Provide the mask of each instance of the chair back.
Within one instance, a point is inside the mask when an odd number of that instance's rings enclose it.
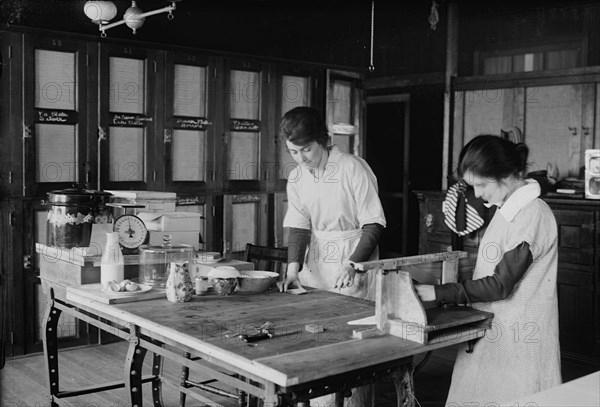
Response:
[[[287,266],[288,247],[275,247],[261,246],[248,243],[245,250],[245,261],[253,263],[255,270],[273,271],[279,273],[281,278],[284,274]]]

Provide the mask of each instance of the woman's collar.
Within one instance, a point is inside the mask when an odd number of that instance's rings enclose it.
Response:
[[[509,222],[511,222],[520,210],[527,204],[540,196],[541,190],[540,185],[533,179],[526,179],[525,184],[513,192],[504,203],[500,206],[499,211],[502,216]]]

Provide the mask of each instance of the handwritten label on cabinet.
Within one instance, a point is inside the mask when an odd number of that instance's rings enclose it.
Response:
[[[62,110],[36,109],[35,112],[36,115],[35,122],[40,123],[72,124],[78,124],[78,111]]]
[[[111,125],[118,126],[144,127],[148,122],[152,122],[154,120],[150,117],[147,117],[143,115],[139,114],[110,113],[110,117]]]
[[[199,130],[205,130],[212,125],[212,122],[205,118],[196,118],[176,116],[174,119],[174,128],[178,129]]]
[[[241,119],[230,119],[230,130],[233,131],[257,132],[259,132],[261,124],[259,120]]]
[[[232,198],[232,203],[236,204],[237,203],[253,203],[260,202],[260,197],[257,195],[233,195]]]

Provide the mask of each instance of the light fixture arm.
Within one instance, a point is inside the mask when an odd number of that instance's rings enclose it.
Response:
[[[145,12],[136,16],[136,18],[140,19],[144,19],[147,17],[163,13],[169,13],[167,17],[170,20],[174,19],[173,12],[176,8],[176,3],[172,1],[171,5],[158,9],[151,11]],[[105,24],[101,22],[99,25],[99,30],[101,33],[101,37],[106,38],[106,31],[110,29],[126,23],[125,18],[120,20],[113,23]]]

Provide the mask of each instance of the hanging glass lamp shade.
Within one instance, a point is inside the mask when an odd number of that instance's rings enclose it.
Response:
[[[132,1],[132,5],[125,12],[123,16],[123,21],[124,19],[126,25],[131,28],[134,34],[136,33],[136,30],[142,26],[145,20],[145,17],[139,17],[143,14],[143,10],[138,7],[137,6],[135,1]]]
[[[117,8],[112,1],[87,1],[84,5],[84,12],[87,17],[94,22],[98,24],[101,23],[107,23],[115,17],[117,13]]]

